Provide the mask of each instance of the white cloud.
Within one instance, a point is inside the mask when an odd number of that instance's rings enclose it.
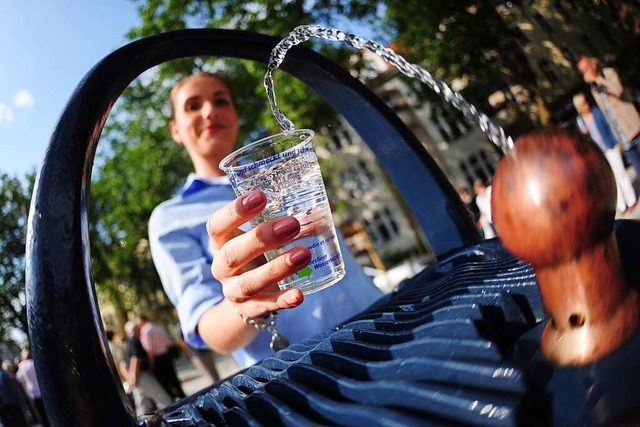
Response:
[[[8,106],[0,102],[0,124],[13,121],[14,117],[13,110]]]
[[[17,108],[30,108],[34,106],[35,102],[33,97],[28,90],[20,90],[14,98],[14,106]]]

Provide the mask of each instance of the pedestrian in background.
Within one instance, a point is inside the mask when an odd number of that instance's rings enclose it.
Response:
[[[140,315],[137,319],[137,325],[140,329],[140,340],[144,349],[148,355],[150,368],[160,383],[171,397],[175,400],[184,398],[186,396],[179,381],[173,361],[173,356],[171,351],[174,344],[163,327],[150,321],[145,315]]]
[[[127,337],[124,350],[125,366],[127,378],[127,382],[131,388],[135,404],[136,414],[140,416],[151,412],[158,407],[162,408],[172,403],[171,398],[160,384],[155,376],[150,369],[148,356],[140,341],[140,331],[135,320],[130,320],[125,325],[125,330]]]
[[[584,81],[589,85],[593,98],[606,119],[618,142],[622,144],[625,156],[636,172],[636,176],[640,176],[640,115],[627,95],[616,70],[611,67],[600,68],[597,59],[581,56],[576,64],[583,76]]]
[[[37,378],[34,362],[31,357],[31,353],[29,349],[24,349],[21,354],[22,359],[18,365],[18,371],[16,376],[23,386],[27,395],[31,400],[35,415],[41,425],[47,427],[49,424],[41,394]]]
[[[458,192],[460,197],[468,211],[474,223],[481,231],[482,228],[480,222],[480,211],[478,207],[475,199],[476,199],[468,188],[465,187],[458,190]]]
[[[24,403],[20,390],[10,374],[5,368],[5,362],[0,369],[0,424],[9,427],[28,427],[26,415],[24,409]]]
[[[485,239],[490,239],[496,237],[496,233],[492,222],[491,203],[491,187],[486,185],[485,181],[481,178],[477,178],[474,182],[474,190],[476,194],[475,201],[480,212],[480,222]]]
[[[636,208],[637,198],[633,186],[625,168],[622,156],[623,151],[622,146],[617,140],[606,119],[598,107],[591,108],[584,94],[580,93],[573,96],[573,103],[575,108],[578,113],[577,121],[578,127],[582,133],[589,136],[591,140],[595,142],[603,152],[614,174],[617,186],[617,210],[621,213],[625,213],[627,210]]]

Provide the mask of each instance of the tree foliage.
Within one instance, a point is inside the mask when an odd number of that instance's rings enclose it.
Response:
[[[2,221],[0,221],[0,342],[12,342],[15,332],[19,331],[27,336],[27,323],[25,293],[25,249],[26,227],[30,196],[34,180],[34,174],[30,173],[26,178],[26,183],[17,178],[4,174],[0,174],[0,210],[2,214]]]

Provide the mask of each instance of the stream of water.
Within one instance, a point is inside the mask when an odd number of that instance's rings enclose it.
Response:
[[[280,109],[277,104],[272,75],[273,71],[281,65],[289,49],[296,45],[315,37],[330,41],[344,42],[359,50],[365,49],[377,55],[394,66],[407,77],[419,79],[447,102],[462,112],[464,116],[476,122],[487,138],[505,153],[513,147],[513,139],[505,134],[504,130],[495,124],[483,113],[463,98],[463,96],[449,87],[445,82],[436,78],[430,73],[418,65],[410,63],[404,58],[391,49],[373,41],[365,39],[349,33],[345,33],[337,29],[328,28],[318,25],[303,25],[295,28],[288,36],[281,40],[272,51],[264,79],[264,83],[273,115],[284,132],[291,132],[295,130],[295,126]]]

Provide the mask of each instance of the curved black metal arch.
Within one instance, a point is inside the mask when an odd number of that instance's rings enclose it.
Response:
[[[266,62],[278,39],[258,34],[231,30],[180,30],[136,41],[113,52],[94,67],[77,87],[66,107],[54,132],[36,183],[32,200],[27,241],[27,304],[30,334],[36,366],[45,392],[43,396],[49,417],[54,425],[113,426],[135,425],[134,413],[117,381],[103,332],[91,277],[86,202],[96,145],[111,108],[124,89],[142,72],[162,62],[182,57],[206,55],[225,56]],[[428,156],[415,137],[388,107],[358,81],[326,58],[306,48],[296,47],[289,54],[281,68],[310,86],[345,117],[375,153],[408,202],[438,255],[470,243],[476,243],[479,237],[455,192],[433,160]]]

